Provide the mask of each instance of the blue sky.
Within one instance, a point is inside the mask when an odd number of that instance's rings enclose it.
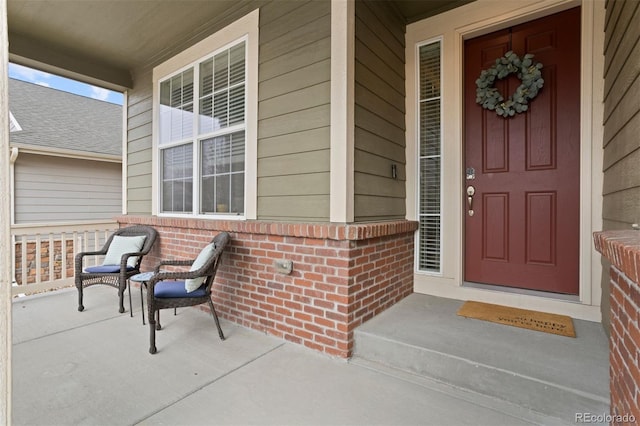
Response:
[[[87,84],[70,79],[11,63],[9,63],[9,77],[28,82],[76,94],[87,97],[122,105],[123,101],[123,94]]]

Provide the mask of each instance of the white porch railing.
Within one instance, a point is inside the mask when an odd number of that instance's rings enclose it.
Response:
[[[12,289],[12,295],[28,294],[57,289],[74,285],[74,262],[75,256],[78,252],[100,250],[112,232],[118,228],[117,222],[109,221],[91,221],[79,223],[23,224],[11,225],[12,250],[14,270],[14,281]],[[101,261],[97,255],[93,259],[89,258],[84,266],[91,266]]]

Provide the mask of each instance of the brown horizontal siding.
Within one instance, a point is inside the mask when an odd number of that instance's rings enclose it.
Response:
[[[152,123],[153,115],[152,110],[153,106],[152,91],[152,76],[150,71],[145,71],[135,76],[136,87],[128,93],[127,100],[127,194],[126,193],[127,210],[128,214],[152,214]]]
[[[288,2],[283,10],[278,2],[270,3],[261,9],[259,89],[258,152],[258,218],[268,220],[305,221],[329,221],[329,180],[330,162],[329,155],[330,103],[331,7],[328,1]]]
[[[57,157],[25,153],[20,153],[15,164],[15,182],[14,187],[15,209],[15,223],[22,223],[97,220],[109,220],[122,213],[122,180],[121,163]]]
[[[627,1],[609,1],[606,6],[605,61],[604,148],[603,220],[605,229],[629,228],[631,224],[640,222],[640,169],[636,166],[640,160],[640,141],[637,136],[640,132],[640,62],[638,58],[640,54],[640,28],[637,24],[640,20],[640,2],[629,0]]]
[[[405,217],[405,102],[404,35],[405,27],[389,3],[368,1],[356,1],[355,37],[355,71],[354,208],[355,221],[387,220]],[[397,169],[397,178],[392,178],[392,166]]]

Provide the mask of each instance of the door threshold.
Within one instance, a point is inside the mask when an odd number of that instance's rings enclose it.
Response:
[[[545,298],[565,301],[579,303],[580,299],[578,295],[572,295],[540,291],[518,288],[503,286],[464,281],[463,283],[463,287],[480,289],[505,293],[511,293],[520,295],[533,296]]]

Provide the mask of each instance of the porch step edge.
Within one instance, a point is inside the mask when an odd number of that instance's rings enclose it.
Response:
[[[353,356],[349,361],[351,364],[399,379],[432,390],[455,397],[455,398],[497,411],[524,421],[536,424],[548,426],[560,426],[575,425],[573,421],[567,422],[560,418],[551,416],[493,396],[476,392],[472,390],[441,381],[440,380],[393,367],[388,365],[366,359],[358,356]]]
[[[356,331],[354,358],[365,360],[448,384],[455,387],[500,399],[543,414],[569,422],[574,422],[576,413],[609,413],[609,398],[557,384],[543,381],[539,379],[460,357],[413,345],[361,331]],[[530,398],[531,394],[537,397]]]

